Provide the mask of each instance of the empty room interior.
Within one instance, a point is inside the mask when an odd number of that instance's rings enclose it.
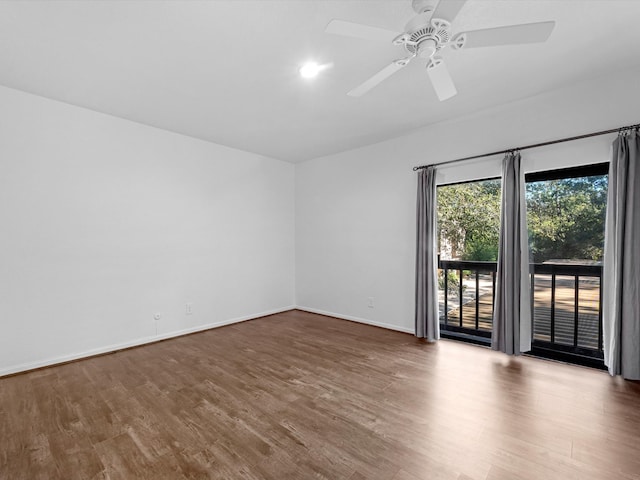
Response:
[[[121,479],[640,480],[640,89],[640,1],[628,0],[114,0],[0,1],[0,479]]]

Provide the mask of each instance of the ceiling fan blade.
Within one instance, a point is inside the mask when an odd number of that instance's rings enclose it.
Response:
[[[542,22],[501,27],[464,32],[457,35],[452,41],[453,45],[459,48],[470,48],[485,47],[516,44],[537,43],[546,41],[551,34],[555,26],[555,21]]]
[[[401,33],[381,28],[372,26],[334,19],[325,27],[325,33],[340,35],[375,41],[386,41],[391,42]]]
[[[409,58],[397,60],[388,65],[364,82],[346,94],[353,97],[359,97],[366,93],[370,90],[408,64],[412,57]]]
[[[446,65],[441,58],[435,57],[437,58],[432,58],[427,67],[427,72],[436,93],[440,101],[446,100],[456,95],[457,94],[457,90]]]
[[[440,0],[440,1],[433,13],[432,18],[444,19],[451,23],[458,14],[461,9],[465,4],[467,0]]]

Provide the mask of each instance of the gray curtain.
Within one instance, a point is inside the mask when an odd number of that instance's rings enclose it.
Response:
[[[531,349],[531,313],[528,236],[527,231],[524,175],[522,171],[520,153],[507,153],[503,161],[502,175],[501,218],[500,235],[492,334],[492,349],[512,355],[518,355]]]
[[[436,172],[434,166],[418,171],[417,212],[417,237],[416,270],[415,326],[415,335],[420,338],[425,338],[429,341],[435,341],[440,338],[439,327],[438,300],[437,267],[437,215],[436,192]]]
[[[611,375],[621,375],[626,379],[640,380],[640,152],[640,141],[637,131],[623,133],[614,141],[609,171],[603,274],[603,341],[605,362]]]

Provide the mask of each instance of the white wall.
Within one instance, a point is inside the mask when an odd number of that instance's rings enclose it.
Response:
[[[416,176],[412,166],[433,163],[622,126],[640,122],[640,96],[636,93],[640,80],[640,70],[636,69],[587,82],[449,122],[420,129],[406,136],[367,147],[298,164],[296,170],[296,298],[299,308],[413,332]],[[526,172],[606,161],[614,134],[590,139],[524,151],[523,160]],[[501,157],[495,157],[444,168],[439,173],[439,184],[500,175]],[[374,308],[368,308],[368,297],[374,297]]]
[[[290,308],[294,303],[294,165],[193,139],[5,88],[0,89],[0,375],[55,362]],[[185,303],[193,303],[193,315],[185,315]],[[152,316],[158,311],[163,316],[157,323]]]

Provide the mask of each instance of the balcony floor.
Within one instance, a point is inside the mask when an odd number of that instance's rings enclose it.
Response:
[[[578,347],[597,350],[598,346],[599,304],[599,279],[594,277],[581,277],[579,281],[578,316]],[[554,342],[562,345],[573,346],[575,322],[575,286],[573,277],[558,277],[556,278]],[[534,297],[534,339],[551,343],[551,275],[536,275]],[[465,288],[465,302],[462,309],[462,325],[460,321],[460,310],[457,296],[450,295],[448,301],[449,308],[447,324],[476,330],[476,304],[473,286]],[[493,302],[492,293],[482,293],[478,300],[478,330],[490,332],[492,327]],[[445,309],[441,304],[441,312]]]

